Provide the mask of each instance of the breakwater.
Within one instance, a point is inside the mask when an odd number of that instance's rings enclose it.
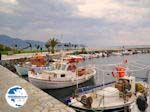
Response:
[[[75,112],[74,110],[68,107],[62,103],[46,93],[29,83],[25,80],[21,78],[12,72],[2,66],[0,66],[0,112]],[[9,88],[15,85],[18,85],[24,88],[26,91],[28,95],[28,99],[24,106],[19,108],[14,108],[8,105],[8,103],[6,101],[5,96],[8,89]]]

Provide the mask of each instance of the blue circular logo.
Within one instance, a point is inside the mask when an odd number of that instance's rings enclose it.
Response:
[[[25,89],[20,86],[16,85],[12,87],[10,87],[7,91],[7,92],[5,96],[6,100],[10,106],[15,107],[13,108],[18,108],[23,106],[26,102],[28,98],[27,91],[26,93]]]

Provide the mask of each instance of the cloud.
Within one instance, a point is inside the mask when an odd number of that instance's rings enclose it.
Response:
[[[117,22],[135,22],[142,18],[142,16],[148,13],[150,13],[149,7],[139,7],[139,4],[144,4],[145,1],[148,1],[146,0],[139,3],[139,1],[136,1],[134,2],[131,0],[127,2],[123,1],[125,0],[120,1],[114,0],[86,0],[79,2],[81,3],[76,4],[71,0],[64,0],[71,5],[75,6],[78,9],[73,12],[73,15],[82,17],[87,18],[97,18],[104,19],[108,21]],[[81,0],[77,0],[78,2]]]
[[[18,4],[18,1],[16,0],[0,0],[0,2],[2,2],[8,4]]]
[[[17,5],[18,5],[18,1],[16,0],[0,0],[0,12],[2,13],[6,13],[10,14],[14,13],[14,10]]]
[[[0,0],[0,34],[7,34],[11,36],[20,38],[25,39],[31,39],[36,40],[47,41],[51,37],[55,36],[61,41],[66,42],[83,43],[91,47],[97,47],[111,45],[134,44],[148,44],[148,40],[150,41],[148,35],[150,35],[149,29],[150,27],[150,1],[148,0],[104,0],[41,0]]]

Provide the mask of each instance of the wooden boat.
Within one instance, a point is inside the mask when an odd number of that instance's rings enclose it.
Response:
[[[46,61],[45,55],[44,57],[42,54],[36,54],[38,53],[34,54],[31,58],[32,59],[30,59],[26,62],[20,62],[17,64],[13,66],[15,67],[17,72],[20,76],[24,76],[28,75],[28,71],[33,67],[39,67],[40,70],[41,67],[45,67],[49,65],[48,64]]]
[[[115,56],[121,56],[123,54],[119,52],[112,52],[112,55]]]
[[[131,110],[131,107],[136,104],[137,98],[138,100],[141,96],[144,100],[145,97],[145,105],[148,105],[147,104],[147,98],[149,98],[149,84],[143,81],[136,81],[136,77],[135,76],[131,76],[126,74],[125,69],[124,70],[116,69],[119,70],[117,73],[116,81],[113,81],[113,85],[111,82],[110,84],[112,85],[105,87],[104,85],[106,84],[104,83],[100,86],[96,86],[85,88],[85,87],[77,89],[76,91],[77,93],[73,96],[67,99],[66,102],[68,105],[74,108],[79,111],[86,112],[97,111],[112,112],[117,110],[117,112],[119,111],[124,112],[124,110]],[[140,103],[139,107],[143,106],[142,108],[146,108],[146,106],[144,107],[144,102],[142,106]],[[113,75],[115,76],[114,73]]]
[[[86,59],[79,55],[67,55],[66,58],[65,56],[63,60],[65,61],[72,62],[78,62],[76,63],[84,61]]]
[[[130,55],[132,53],[127,50],[126,50],[122,52],[122,55]]]
[[[69,63],[69,64],[60,62],[62,63],[56,63],[51,65],[50,70],[43,70],[39,72],[34,69],[30,70],[28,73],[28,77],[30,82],[34,85],[42,89],[54,89],[67,87],[82,83],[88,80],[96,74],[96,70],[94,68],[90,67],[83,67],[77,68],[75,64],[73,63]]]

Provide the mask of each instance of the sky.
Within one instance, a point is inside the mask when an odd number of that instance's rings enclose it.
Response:
[[[109,46],[132,45],[150,45],[150,0],[0,0],[0,34],[5,34],[16,38],[34,40],[46,41],[52,37],[56,37],[59,41],[64,42],[70,42],[80,44],[84,44],[90,47],[98,48],[102,46]]]

